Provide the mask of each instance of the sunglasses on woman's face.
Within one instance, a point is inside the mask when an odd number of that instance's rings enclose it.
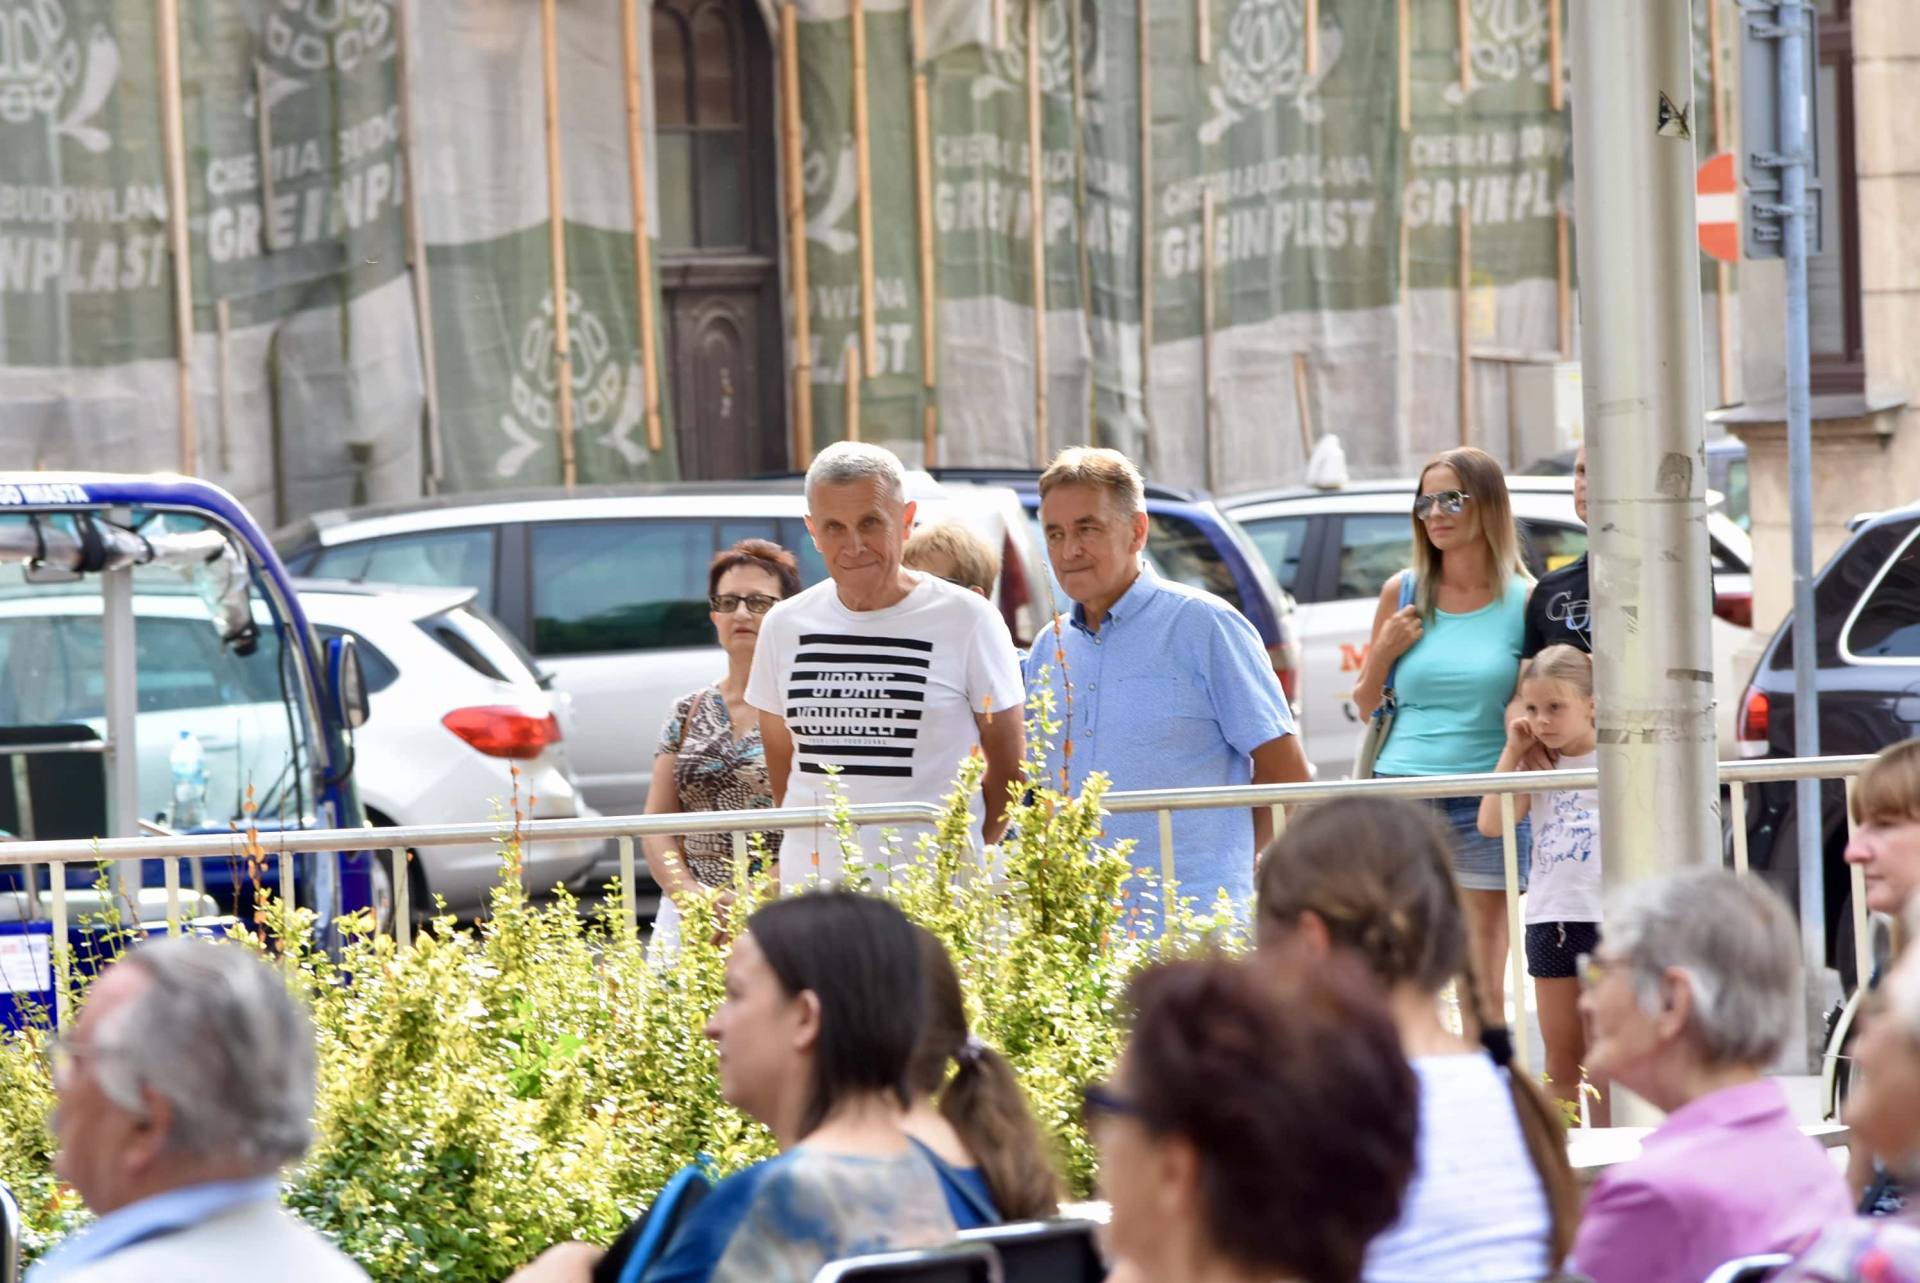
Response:
[[[1101,1117],[1121,1117],[1138,1116],[1141,1112],[1140,1106],[1134,1101],[1104,1084],[1089,1084],[1082,1087],[1082,1122],[1089,1125]]]
[[[1416,519],[1425,520],[1437,508],[1440,513],[1450,516],[1458,516],[1472,497],[1462,490],[1453,489],[1417,496],[1413,506],[1413,513]]]
[[[763,594],[717,594],[709,598],[710,607],[715,613],[726,615],[735,613],[741,605],[745,605],[751,615],[763,616],[778,602],[778,598]]]

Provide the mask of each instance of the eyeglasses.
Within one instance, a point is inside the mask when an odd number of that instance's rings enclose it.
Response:
[[[39,1054],[47,1066],[54,1085],[58,1088],[68,1081],[74,1068],[82,1058],[101,1055],[107,1048],[85,1043],[76,1043],[56,1032],[48,1036],[39,1049]]]
[[[1615,964],[1595,954],[1580,954],[1575,958],[1576,975],[1582,987],[1589,989],[1596,987],[1604,978],[1608,970]]]
[[[1413,514],[1416,519],[1425,520],[1436,507],[1441,513],[1451,516],[1459,515],[1472,497],[1468,493],[1457,489],[1419,495],[1413,504]]]
[[[1082,1123],[1090,1124],[1100,1117],[1139,1117],[1143,1111],[1138,1103],[1102,1084],[1087,1084],[1082,1089]]]
[[[721,614],[734,614],[743,603],[753,616],[764,616],[780,599],[766,594],[717,594],[709,597],[709,605],[713,612]]]

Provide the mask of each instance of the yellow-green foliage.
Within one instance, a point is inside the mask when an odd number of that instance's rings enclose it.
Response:
[[[614,908],[584,922],[570,896],[536,905],[521,891],[510,844],[488,918],[470,931],[442,919],[408,951],[358,925],[336,958],[306,948],[311,918],[273,919],[269,939],[292,942],[294,984],[312,1002],[320,1065],[316,1143],[305,1164],[289,1175],[287,1203],[381,1280],[499,1280],[550,1243],[572,1237],[608,1242],[677,1169],[702,1152],[729,1172],[772,1153],[769,1135],[723,1103],[705,1022],[721,996],[725,949],[713,943],[715,901],[687,905],[678,957],[657,967]],[[1155,956],[1199,947],[1212,923],[1178,912],[1164,940],[1130,935],[1121,896],[1129,855],[1099,847],[1099,780],[1073,800],[1041,787],[1015,806],[1000,870],[983,873],[968,838],[967,796],[978,790],[983,763],[968,762],[934,835],[919,842],[919,858],[882,891],[950,945],[980,1034],[1015,1063],[1076,1193],[1091,1191],[1094,1158],[1078,1116],[1079,1087],[1110,1074],[1123,1037],[1119,1008],[1128,976]],[[78,1202],[52,1179],[45,1116],[52,1094],[31,1031],[0,1040],[0,1175],[22,1198],[35,1255],[76,1220]],[[770,890],[763,884],[740,887],[729,919],[738,924]],[[1052,713],[1039,706],[1036,739]]]

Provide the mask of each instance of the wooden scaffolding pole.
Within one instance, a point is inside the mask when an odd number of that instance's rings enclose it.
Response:
[[[1151,429],[1150,389],[1153,340],[1153,206],[1152,91],[1151,0],[1136,0],[1138,8],[1138,93],[1140,120],[1139,218],[1140,222],[1140,390],[1143,427]]]
[[[176,389],[180,470],[189,476],[197,473],[198,454],[191,381],[194,329],[191,252],[182,97],[178,0],[157,0],[157,55],[174,290],[174,319],[176,343]],[[265,112],[264,102],[256,109]]]
[[[640,88],[644,71],[639,55],[636,0],[620,0],[626,99],[626,117],[635,259],[636,314],[638,319],[647,436],[650,450],[659,453],[664,446],[661,410],[649,212],[648,165]]]
[[[1472,87],[1471,54],[1472,49],[1470,0],[1456,0],[1459,58],[1459,86],[1464,91],[1470,91]]]
[[[1035,457],[1037,466],[1044,469],[1049,461],[1049,423],[1047,323],[1047,289],[1045,168],[1043,102],[1040,83],[1039,43],[1040,39],[1039,14],[1043,0],[1027,0],[1027,99],[1029,158],[1029,194],[1031,210],[1031,261],[1032,283]]]
[[[1549,36],[1549,62],[1551,78],[1550,104],[1553,111],[1558,112],[1565,109],[1564,43],[1562,7],[1563,0],[1548,0]]]
[[[1472,348],[1471,301],[1472,264],[1471,247],[1471,209],[1464,203],[1458,210],[1458,287],[1457,291],[1459,444],[1472,445]]]
[[[991,0],[991,37],[993,46],[996,51],[1005,50],[1007,42],[1007,0]]]
[[[1319,20],[1320,0],[1306,0],[1304,20],[1305,32],[1305,74],[1310,79],[1318,74],[1320,57],[1319,38]]]
[[[437,380],[437,364],[428,259],[419,194],[420,186],[415,161],[414,75],[413,48],[415,0],[399,0],[395,7],[398,46],[397,63],[400,140],[404,179],[403,213],[407,259],[415,305],[425,396],[425,434],[427,466],[424,488],[428,494],[439,493],[445,481],[445,453]]]
[[[779,8],[781,116],[780,123],[786,232],[788,237],[788,271],[793,339],[791,465],[798,471],[809,467],[813,453],[812,349],[804,165],[801,142],[801,104],[796,5],[790,0]]]
[[[1563,210],[1556,212],[1557,297],[1557,307],[1559,350],[1563,359],[1573,359],[1573,344],[1571,217]]]
[[[1733,403],[1732,321],[1730,295],[1732,284],[1732,265],[1723,260],[1715,259],[1716,314],[1719,404],[1726,405]],[[1708,0],[1713,144],[1716,152],[1731,150],[1726,125],[1725,100],[1722,87],[1722,21],[1720,0]]]
[[[862,362],[858,343],[850,341],[845,348],[845,393],[843,403],[845,440],[852,442],[861,441],[861,408]]]
[[[1204,477],[1209,490],[1217,489],[1217,476],[1214,403],[1215,367],[1214,335],[1216,315],[1216,264],[1215,203],[1213,189],[1208,186],[1202,188],[1202,263],[1201,334],[1202,436],[1204,452]]]
[[[1308,367],[1305,353],[1297,351],[1294,355],[1294,384],[1297,414],[1303,444],[1303,459],[1310,459],[1313,453],[1314,435]]]
[[[574,431],[564,200],[558,90],[556,0],[541,0],[541,26],[543,59],[550,254],[554,316],[554,343],[558,434],[563,485],[570,489],[577,483]]]
[[[1194,0],[1196,13],[1197,59],[1201,65],[1210,65],[1212,61],[1212,51],[1213,39],[1211,14],[1212,0]]]
[[[1397,84],[1400,127],[1403,133],[1411,131],[1411,39],[1410,0],[1397,0],[1398,53],[1397,66]]]
[[[911,0],[910,11],[914,145],[921,302],[921,359],[923,379],[923,466],[930,468],[938,465],[937,339],[936,328],[937,287],[931,165],[929,89],[926,70],[925,0]]]
[[[854,134],[857,168],[857,216],[860,319],[861,369],[869,376],[878,369],[877,355],[872,183],[866,27],[863,0],[851,0],[849,9],[853,87]]]
[[[1093,317],[1090,254],[1086,232],[1087,223],[1088,189],[1085,150],[1085,90],[1083,65],[1084,38],[1082,5],[1068,2],[1070,39],[1073,147],[1075,190],[1074,214],[1080,309],[1086,324],[1091,325]],[[1094,380],[1089,377],[1086,409],[1088,442],[1096,448],[1100,442]]]

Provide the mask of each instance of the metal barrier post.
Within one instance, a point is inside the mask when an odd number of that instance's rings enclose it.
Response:
[[[732,834],[732,847],[734,859],[734,877],[736,886],[743,886],[748,879],[750,871],[750,860],[747,833],[743,830],[735,830]]]
[[[278,861],[279,893],[284,909],[290,913],[297,903],[297,895],[295,885],[295,871],[294,854],[284,849],[279,854]]]
[[[1163,889],[1162,893],[1163,925],[1174,907],[1177,891],[1177,880],[1175,875],[1172,812],[1169,808],[1157,811]]]
[[[405,848],[395,848],[389,851],[392,871],[393,932],[397,947],[404,950],[410,947],[411,935],[410,874],[406,863],[407,853]]]
[[[634,840],[631,836],[622,836],[617,839],[619,854],[619,873],[621,889],[621,907],[629,934],[637,934],[638,924],[637,892],[634,883],[636,872]]]
[[[55,863],[51,865],[52,876],[50,880],[52,928],[51,957],[55,995],[56,1022],[64,1028],[69,1012],[69,927],[64,865]]]
[[[1529,1068],[1527,1021],[1526,972],[1524,964],[1524,931],[1521,919],[1514,795],[1508,791],[1499,795],[1501,817],[1506,908],[1509,933],[1509,955],[1514,1019],[1511,1027],[1515,1060],[1524,1074]],[[1496,1020],[1505,1013],[1490,1013]]]
[[[1729,784],[1731,804],[1734,868],[1737,874],[1743,877],[1749,873],[1749,854],[1747,824],[1747,804],[1745,786],[1743,782],[1736,780]]]
[[[180,873],[178,857],[168,856],[163,859],[164,878],[166,891],[166,908],[169,936],[178,936],[181,932],[180,895]]]
[[[1269,808],[1271,817],[1273,839],[1278,840],[1285,833],[1287,822],[1287,811],[1285,805],[1276,803]]]

